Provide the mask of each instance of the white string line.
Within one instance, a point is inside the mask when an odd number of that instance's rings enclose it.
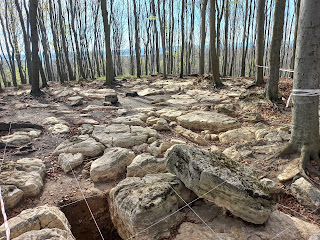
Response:
[[[279,71],[287,72],[294,73],[294,69],[289,69],[279,68]],[[260,68],[264,68],[268,69],[270,68],[266,66],[256,65],[256,67]]]
[[[7,240],[10,240],[10,228],[8,224],[7,216],[5,211],[5,207],[2,195],[1,186],[0,184],[0,195],[1,211],[3,216],[5,229],[6,233],[6,236]],[[7,142],[6,141],[4,150],[3,154],[3,157],[0,166],[0,172],[1,174],[3,164],[4,162],[5,157],[7,148]],[[8,132],[8,136],[9,136],[11,132],[11,129],[12,125],[10,121],[10,123]]]
[[[308,97],[319,96],[320,92],[320,90],[318,89],[293,89],[290,95],[289,96],[288,101],[287,99],[286,107],[288,107],[291,99],[293,95],[294,96],[304,96]]]

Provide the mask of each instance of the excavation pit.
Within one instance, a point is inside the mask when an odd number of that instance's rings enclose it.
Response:
[[[79,201],[65,206],[61,208],[68,220],[71,226],[71,230],[76,240],[102,239],[98,229],[96,225],[84,200]],[[87,201],[99,227],[104,239],[121,240],[114,226],[110,217],[108,202],[107,198],[108,194],[105,195],[95,196],[87,198]]]

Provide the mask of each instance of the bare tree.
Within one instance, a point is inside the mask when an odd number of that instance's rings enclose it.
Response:
[[[39,96],[43,94],[39,86],[39,71],[40,61],[38,53],[38,39],[37,22],[37,18],[38,0],[30,0],[30,21],[31,33],[32,53],[32,82],[31,95],[35,96]]]
[[[184,66],[184,55],[185,41],[184,24],[185,18],[184,20],[185,6],[185,0],[182,0],[181,17],[181,50],[180,67],[180,78],[183,78]]]
[[[139,14],[137,8],[136,0],[133,0],[134,11],[135,27],[135,51],[136,57],[137,73],[137,77],[140,78],[141,74],[141,70],[140,53],[140,44],[139,27]]]
[[[101,10],[103,19],[105,35],[105,39],[106,59],[106,80],[105,85],[112,85],[114,81],[114,75],[113,64],[110,40],[110,28],[108,12],[107,11],[106,0],[100,0],[101,6]]]
[[[270,50],[270,58],[269,62],[270,72],[268,81],[265,90],[267,98],[272,101],[278,101],[278,85],[279,79],[280,57],[280,52],[281,44],[283,36],[284,14],[285,10],[285,6],[286,0],[279,0],[275,2],[274,20],[272,38]]]
[[[257,85],[261,85],[264,83],[263,74],[263,70],[262,65],[263,67],[264,49],[265,42],[264,39],[264,32],[265,6],[265,0],[260,0],[258,1],[257,14],[257,36],[256,55],[256,66],[257,64],[256,71],[256,79],[255,84]]]
[[[295,64],[295,69],[293,89],[294,89],[293,96],[292,126],[293,128],[291,139],[288,145],[283,148],[279,155],[291,154],[301,149],[301,155],[302,167],[306,168],[314,174],[319,176],[319,171],[314,170],[310,162],[310,158],[317,162],[318,166],[320,165],[319,155],[320,147],[319,124],[319,114],[318,109],[319,99],[319,95],[315,94],[311,96],[303,96],[306,90],[318,92],[319,90],[319,84],[320,72],[319,68],[320,54],[320,19],[317,14],[320,7],[320,2],[318,1],[302,0],[299,19],[299,25],[297,39],[297,48]]]
[[[223,85],[220,79],[219,66],[219,62],[216,51],[216,44],[215,21],[215,1],[217,0],[210,0],[210,44],[211,54],[212,74],[212,80],[214,84],[216,87],[220,87]]]

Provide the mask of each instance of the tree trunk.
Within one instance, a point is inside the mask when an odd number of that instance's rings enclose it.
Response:
[[[206,30],[206,9],[208,0],[204,0],[202,4],[201,15],[201,40],[200,51],[199,68],[199,75],[203,75],[204,74],[205,62],[205,48]]]
[[[29,37],[30,37],[26,30],[24,21],[21,9],[18,0],[15,0],[15,3],[18,13],[21,26],[23,35],[25,49],[25,53],[27,65],[28,71],[29,82],[30,82],[31,76],[31,55],[30,42]]]
[[[7,82],[6,75],[4,70],[2,57],[0,55],[0,73],[3,83],[4,87],[7,87]],[[1,82],[0,84],[1,86]]]
[[[226,4],[225,9],[225,37],[224,46],[225,44],[224,53],[224,59],[223,72],[223,76],[226,76],[227,72],[228,54],[228,39],[229,21],[229,0],[226,0],[225,3]]]
[[[273,31],[270,50],[269,68],[270,70],[269,78],[265,90],[267,98],[272,101],[278,101],[278,85],[279,79],[280,57],[280,51],[283,34],[284,18],[285,6],[286,0],[277,0],[275,4],[274,18]]]
[[[318,90],[319,86],[320,70],[319,72],[320,52],[320,19],[318,15],[318,12],[320,8],[320,1],[302,0],[299,21],[299,25],[297,39],[297,48],[295,64],[294,84],[293,89],[303,91],[303,89]],[[294,148],[302,150],[302,156],[303,164],[305,167],[311,156],[311,158],[319,163],[319,143],[320,139],[319,134],[319,114],[318,109],[319,99],[319,95],[307,96],[302,96],[298,94],[293,94],[293,102],[292,123],[293,129],[291,139],[289,145]]]
[[[258,66],[263,66],[264,52],[264,48],[265,44],[264,39],[264,28],[265,8],[265,0],[260,0],[258,1],[257,14],[257,33],[256,58],[256,65],[258,65],[256,68],[256,79],[255,84],[257,85],[261,85],[264,83],[263,74],[263,68]]]
[[[140,53],[140,44],[139,27],[139,15],[137,11],[137,9],[136,0],[133,0],[134,11],[135,27],[135,49],[136,57],[137,73],[137,77],[140,78],[141,76],[141,70]]]
[[[242,50],[241,67],[241,72],[240,76],[243,77],[245,76],[245,58],[246,60],[245,48],[246,34],[250,34],[248,33],[246,33],[248,14],[248,8],[249,0],[246,0],[245,9],[244,24],[242,40]]]
[[[39,22],[40,31],[42,36],[41,41],[42,39],[43,53],[45,61],[46,71],[47,71],[48,79],[50,82],[53,81],[53,76],[51,67],[50,63],[49,54],[49,47],[47,35],[45,26],[44,25],[43,12],[42,7],[39,7],[39,12],[40,10],[39,16],[40,18],[38,22]]]
[[[181,17],[181,34],[182,38],[181,43],[181,53],[180,66],[180,78],[183,78],[184,66],[184,54],[185,42],[184,25],[184,20],[185,4],[185,0],[182,0]]]
[[[64,53],[67,66],[69,78],[71,80],[75,80],[75,79],[71,65],[69,58],[69,54],[66,41],[66,37],[64,27],[64,23],[62,19],[62,12],[61,1],[56,1],[58,2],[59,18],[60,31],[62,42],[62,46]]]
[[[165,13],[165,1],[167,0],[162,0],[163,5],[162,7],[163,11],[163,15],[161,18],[160,9],[160,4],[158,4],[158,12],[160,21],[160,25],[161,35],[162,43],[163,61],[163,78],[165,79],[167,78],[166,65],[166,41],[165,36],[166,38],[165,31],[166,25],[165,18],[166,20]]]
[[[76,50],[77,56],[77,60],[80,74],[83,79],[86,79],[86,75],[83,68],[82,58],[80,48],[78,44],[79,44],[77,32],[75,28],[75,19],[74,6],[72,2],[72,0],[69,1],[71,9],[70,11],[71,13],[71,27],[74,37]]]
[[[108,18],[108,13],[106,7],[106,0],[101,0],[101,10],[103,19],[105,35],[105,39],[106,57],[106,80],[105,84],[109,86],[113,84],[114,80],[114,76],[113,63],[111,50],[110,37],[110,26]]]
[[[56,32],[56,25],[54,21],[55,17],[54,16],[54,12],[53,7],[52,0],[49,0],[49,10],[51,27],[53,39],[53,43],[55,52],[56,63],[58,75],[61,83],[64,83],[65,79],[65,73],[61,63],[60,62],[60,54],[58,44],[59,41],[58,40]]]
[[[232,54],[231,63],[230,65],[229,76],[232,76],[234,63],[235,55],[235,37],[236,33],[235,35],[236,29],[236,22],[237,10],[238,2],[235,3],[235,4],[233,24],[233,28],[232,31],[233,29],[232,42],[232,52],[231,52]]]
[[[220,87],[223,85],[220,79],[219,68],[219,61],[216,52],[216,45],[215,20],[215,1],[217,0],[210,0],[210,44],[211,54],[212,74],[212,80],[214,84],[216,87]]]
[[[35,96],[39,96],[43,94],[42,93],[39,86],[39,66],[40,62],[38,54],[38,39],[37,22],[37,18],[38,0],[30,0],[30,21],[31,33],[32,53],[32,82],[31,95]]]
[[[293,69],[295,64],[295,57],[297,41],[298,25],[300,12],[300,8],[301,0],[297,0],[296,6],[295,23],[294,36],[293,45],[292,56],[291,61],[290,68]],[[294,74],[292,73],[291,72],[290,77],[293,78]]]
[[[157,21],[154,21],[154,32],[156,44],[156,70],[158,74],[160,71],[160,58],[159,41],[159,36],[157,26]],[[154,0],[151,0],[151,7],[152,15],[155,16],[156,16],[155,4]]]

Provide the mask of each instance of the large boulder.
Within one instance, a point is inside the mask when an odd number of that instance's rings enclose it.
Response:
[[[204,111],[196,111],[177,117],[177,122],[182,126],[189,129],[194,130],[210,130],[218,132],[221,132],[233,129],[240,127],[240,123],[235,119],[226,115],[214,112]]]
[[[94,182],[98,182],[117,179],[120,176],[125,174],[127,166],[131,163],[135,156],[134,153],[124,148],[114,147],[116,148],[110,148],[106,149],[103,156],[99,158],[92,162],[90,170],[90,174],[91,178]]]
[[[43,186],[43,182],[42,178],[40,174],[36,172],[14,171],[5,171],[0,174],[0,184],[13,185],[22,190],[23,192],[25,197],[32,197],[37,196],[40,192]]]
[[[70,226],[68,221],[64,214],[56,207],[44,205],[39,207],[22,211],[19,215],[8,220],[8,225],[10,226],[11,234],[11,238],[15,238],[27,232],[34,230],[39,230],[47,228],[51,229],[52,228],[56,228],[70,232]],[[4,223],[0,227],[0,240],[5,236],[5,232]],[[27,237],[23,239],[28,239]]]
[[[73,153],[71,154],[81,153],[85,156],[93,157],[98,156],[103,152],[105,148],[104,145],[98,142],[94,139],[93,138],[89,138],[89,136],[75,136],[68,139],[63,142],[56,148],[52,154],[56,156],[62,153]]]
[[[152,129],[148,128],[144,128],[140,126],[130,126],[123,124],[113,124],[106,127],[104,126],[95,126],[93,131],[92,136],[107,147],[123,147],[123,148],[136,146],[141,144],[146,143],[149,137],[159,137],[156,131]]]
[[[17,240],[24,240],[28,239],[37,240],[75,240],[75,239],[70,231],[63,230],[56,228],[49,229],[45,228],[47,229],[36,230],[30,231],[23,234],[16,238],[14,239]]]
[[[259,180],[254,172],[249,168],[238,163],[230,159],[220,152],[210,152],[197,148],[185,145],[175,145],[168,150],[166,154],[166,166],[168,171],[176,175],[186,186],[197,194],[197,195],[228,209],[230,212],[248,222],[256,224],[262,224],[267,221],[274,208],[274,204],[269,192]]]
[[[136,239],[143,240],[158,239],[162,237],[166,237],[170,235],[170,229],[181,222],[184,216],[178,209],[185,204],[176,193],[177,193],[187,202],[191,201],[193,196],[192,192],[185,188],[182,182],[173,175],[168,173],[163,173],[159,174],[149,174],[142,178],[136,177],[130,177],[123,180],[114,188],[110,192],[110,209],[112,221],[122,239]],[[162,219],[164,221],[158,221]]]
[[[127,177],[142,177],[148,174],[162,173],[166,172],[165,164],[164,163],[164,159],[160,158],[157,158],[148,153],[144,153],[142,154],[137,156],[133,159],[131,164],[127,167]]]

